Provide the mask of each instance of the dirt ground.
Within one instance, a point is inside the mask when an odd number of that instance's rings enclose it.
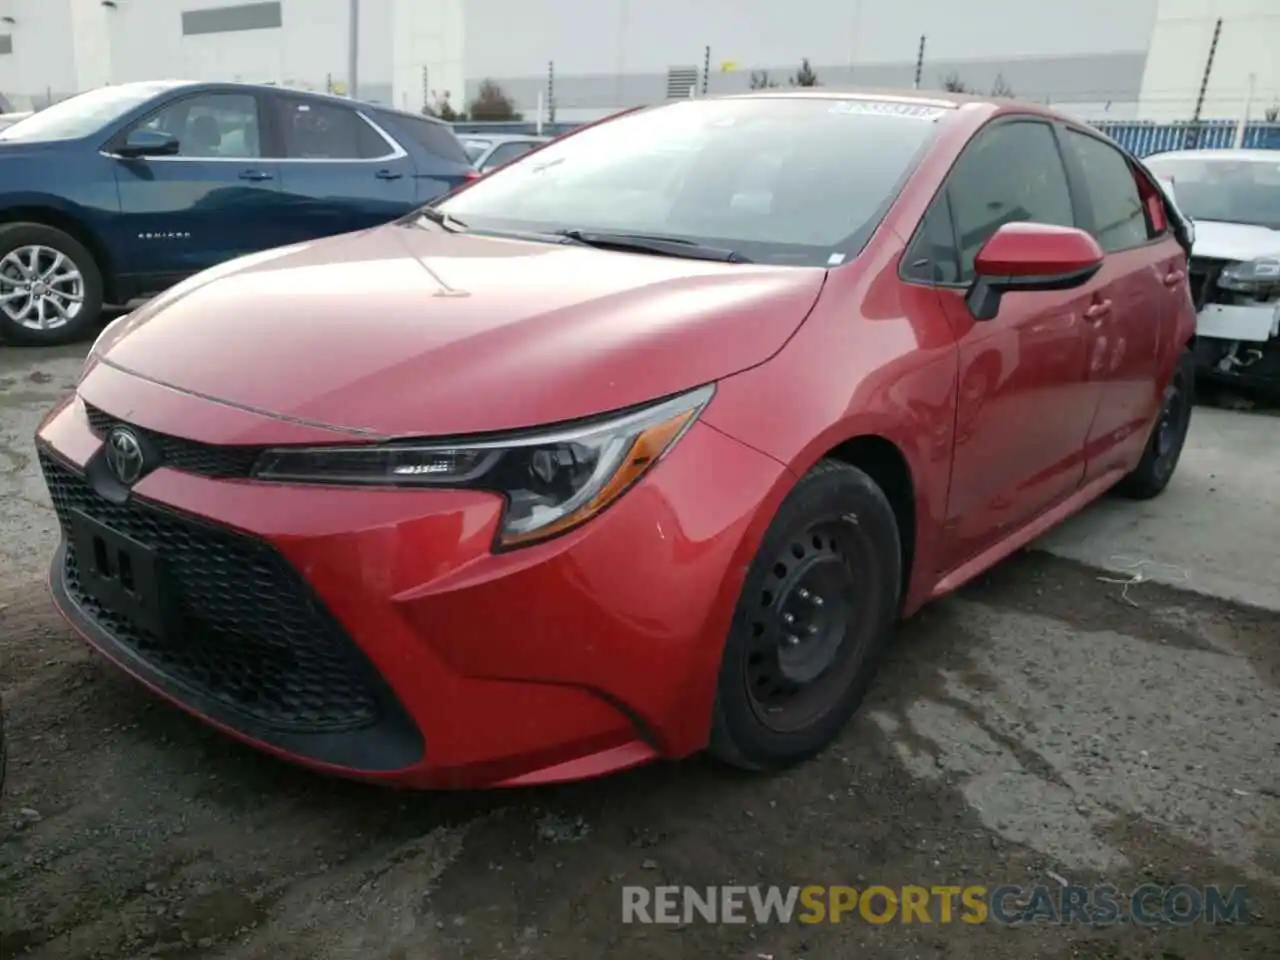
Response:
[[[1073,561],[1028,551],[904,625],[867,706],[833,750],[800,769],[771,779],[733,775],[703,761],[655,766],[590,783],[530,791],[430,795],[389,792],[320,777],[250,752],[154,700],[87,651],[54,614],[41,581],[53,533],[25,445],[39,401],[75,375],[76,357],[68,350],[43,363],[0,360],[0,472],[7,473],[0,515],[0,683],[12,736],[9,793],[0,803],[0,956],[66,960],[196,957],[259,960],[493,960],[497,958],[807,960],[946,958],[961,960],[1240,960],[1280,957],[1280,616],[1149,583],[1126,588]],[[858,919],[816,926],[694,923],[665,927],[622,923],[622,886],[629,884],[1056,885],[1064,881],[1132,889],[1144,883],[1247,886],[1251,916],[1246,924],[1135,927],[868,924]]]

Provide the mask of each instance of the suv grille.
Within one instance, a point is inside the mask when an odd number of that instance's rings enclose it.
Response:
[[[261,448],[254,446],[205,444],[147,430],[132,424],[127,424],[135,432],[145,436],[160,452],[163,466],[183,472],[214,478],[228,479],[249,477]],[[114,427],[126,424],[101,409],[85,403],[90,428],[101,439]]]
[[[173,627],[162,636],[101,605],[83,590],[73,540],[66,537],[65,584],[70,596],[91,619],[164,678],[192,690],[269,729],[305,733],[349,731],[375,725],[381,717],[385,687],[371,665],[310,588],[281,555],[265,542],[132,498],[122,506],[101,498],[86,479],[41,449],[38,455],[55,508],[65,531],[70,510],[79,511],[156,551],[164,567],[174,612]]]

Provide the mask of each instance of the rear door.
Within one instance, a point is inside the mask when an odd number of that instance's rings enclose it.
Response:
[[[1094,282],[1102,284],[1102,299],[1086,327],[1088,379],[1098,385],[1096,408],[1086,444],[1086,481],[1114,470],[1131,468],[1146,444],[1150,426],[1161,405],[1160,360],[1171,337],[1181,298],[1185,299],[1185,253],[1165,219],[1155,186],[1135,172],[1126,156],[1113,145],[1086,130],[1073,127],[1064,129],[1068,160],[1080,199],[1084,224],[1106,252],[1105,264]]]
[[[368,228],[389,222],[411,210],[415,202],[414,167],[405,149],[359,108],[275,92],[268,97],[272,101],[273,145],[279,158],[281,191],[284,208],[282,225],[289,242],[302,241]]]
[[[977,322],[964,299],[973,280],[975,255],[1000,226],[1016,220],[1075,227],[1076,214],[1058,138],[1052,125],[1040,120],[1017,118],[993,122],[977,134],[955,164],[912,241],[904,260],[904,279],[935,285],[956,335],[959,359],[952,475],[947,507],[944,568],[955,569],[1077,490],[1083,475],[1085,441],[1096,406],[1097,387],[1086,380],[1084,315],[1096,294],[1096,283],[1065,291],[1014,292],[1004,295],[996,318]]]
[[[264,104],[256,93],[241,90],[200,92],[172,99],[116,136],[121,143],[131,130],[141,127],[171,133],[180,143],[178,156],[115,159],[115,175],[122,214],[113,221],[113,248],[121,252],[119,270],[149,289],[232,258],[277,245],[281,240],[276,217],[280,186],[277,163],[265,158],[260,134]]]

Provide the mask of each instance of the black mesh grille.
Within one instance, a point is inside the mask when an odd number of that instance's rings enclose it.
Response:
[[[162,465],[172,469],[213,478],[248,478],[261,448],[254,446],[205,444],[147,430],[128,423],[131,430],[148,438],[160,453]],[[86,403],[85,407],[91,430],[100,437],[104,437],[114,426],[126,424],[102,410]]]
[[[171,628],[160,634],[140,626],[121,613],[106,609],[83,590],[72,538],[67,538],[65,576],[67,591],[84,612],[117,641],[159,673],[269,728],[307,733],[348,731],[374,725],[381,717],[374,670],[318,598],[284,558],[266,543],[133,498],[122,505],[102,499],[84,478],[41,449],[39,457],[54,506],[66,531],[70,512],[77,510],[154,550],[163,566],[173,612]]]

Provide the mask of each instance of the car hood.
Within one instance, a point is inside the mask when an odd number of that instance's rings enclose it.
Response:
[[[1271,229],[1265,226],[1204,220],[1196,220],[1193,256],[1240,261],[1280,254],[1280,231]]]
[[[827,273],[822,269],[726,264],[444,232],[436,227],[390,226],[254,255],[202,272],[107,328],[86,367],[100,362],[175,389],[254,411],[376,436],[452,435],[522,428],[585,417],[667,396],[754,366],[780,349],[814,306]]]

